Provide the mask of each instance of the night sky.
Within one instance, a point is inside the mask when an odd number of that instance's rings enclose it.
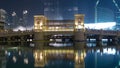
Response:
[[[44,5],[44,0],[0,0],[0,8],[1,8],[7,11],[7,12],[10,16],[14,10],[20,18],[21,16],[22,18],[22,14],[23,10],[28,10],[29,14],[29,20],[28,18],[30,25],[33,25],[33,16],[39,14],[44,14],[43,9],[44,11],[43,7],[44,9],[43,3]],[[78,2],[77,4],[79,8],[79,12],[77,13],[85,13],[86,15],[86,19],[88,19],[87,23],[88,21],[93,22],[94,22],[94,7],[97,0],[80,0],[76,1],[76,0],[59,0],[63,3],[60,4],[63,4],[62,7],[66,7],[67,2],[71,4],[72,4],[72,1],[74,1]],[[97,6],[102,7],[109,8],[116,12],[118,11],[112,1],[113,0],[100,0],[100,4]],[[120,6],[120,0],[116,0],[116,3],[117,1],[119,8]]]

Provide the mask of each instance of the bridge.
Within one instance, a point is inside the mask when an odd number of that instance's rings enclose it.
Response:
[[[47,18],[45,16],[41,15],[35,15],[34,18],[34,28],[33,30],[19,31],[5,30],[1,30],[0,33],[0,44],[3,45],[18,45],[25,46],[34,45],[37,47],[35,48],[40,48],[42,49],[47,46],[48,47],[50,47],[46,45],[53,45],[57,43],[62,44],[62,42],[66,43],[64,45],[68,44],[73,45],[74,45],[73,48],[75,47],[76,48],[84,48],[85,46],[86,39],[87,40],[92,39],[96,39],[96,41],[101,41],[102,39],[106,39],[111,40],[115,42],[118,42],[120,38],[120,31],[107,30],[103,30],[87,29],[84,27],[84,15],[82,14],[76,14],[75,16],[75,20],[47,20]],[[69,39],[66,39],[67,38]]]
[[[35,63],[35,67],[44,67],[47,62],[51,59],[55,59],[56,56],[62,54],[62,57],[59,58],[66,58],[70,60],[72,60],[71,59],[75,61],[75,68],[85,68],[84,57],[85,59],[85,52],[83,51],[79,51],[79,49],[84,49],[86,41],[92,39],[96,39],[96,41],[101,41],[103,39],[108,39],[108,41],[118,42],[120,38],[120,31],[104,30],[86,29],[84,26],[84,15],[82,14],[76,14],[75,16],[75,20],[47,20],[47,18],[46,17],[42,15],[38,15],[34,16],[34,29],[32,30],[21,31],[3,30],[0,31],[0,45],[4,45],[11,46],[11,45],[18,46],[28,46],[32,45],[33,47],[35,44],[35,48],[39,49],[41,50],[38,50],[34,51]],[[62,47],[60,47],[60,45],[65,45]],[[57,47],[54,47],[54,45],[57,45]],[[78,53],[82,52],[81,53],[81,54]],[[67,47],[65,46],[68,45]]]

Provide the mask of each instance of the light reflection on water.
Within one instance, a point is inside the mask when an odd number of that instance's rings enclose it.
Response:
[[[1,68],[4,68],[6,65],[6,68],[35,68],[35,66],[41,66],[45,68],[119,68],[120,66],[120,52],[118,47],[97,47],[93,48],[89,48],[76,50],[72,49],[60,49],[58,50],[54,49],[50,50],[52,49],[47,50],[49,49],[44,50],[34,49],[15,48],[11,49],[13,48],[6,49],[1,51],[0,56],[3,59],[0,59],[1,65],[2,63]],[[91,45],[95,45],[93,44],[91,43]]]

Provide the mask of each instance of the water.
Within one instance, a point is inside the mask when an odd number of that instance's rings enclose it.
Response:
[[[80,49],[76,50],[72,49],[58,49],[60,50],[52,49],[47,49],[43,50],[30,48],[22,47],[12,47],[2,48],[2,50],[0,52],[1,55],[0,56],[1,60],[0,58],[0,68],[40,68],[40,67],[37,66],[41,66],[41,68],[44,66],[44,68],[120,68],[120,51],[118,46],[112,46],[106,47],[106,46],[101,47],[97,47],[93,46],[92,48]],[[96,43],[90,43],[93,45]]]

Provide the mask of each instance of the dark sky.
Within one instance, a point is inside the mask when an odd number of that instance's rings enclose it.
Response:
[[[12,14],[13,11],[15,11],[19,17],[22,17],[22,11],[24,10],[28,10],[29,14],[29,20],[30,24],[33,24],[33,15],[42,14],[43,14],[43,3],[44,5],[43,1],[45,0],[0,0],[0,8],[4,9],[5,10],[6,10],[9,15]],[[77,3],[79,7],[80,11],[84,12],[85,14],[86,12],[86,15],[90,21],[91,22],[93,22],[94,18],[93,20],[94,12],[94,8],[95,2],[98,0],[78,0],[78,3]],[[112,9],[114,12],[114,10],[117,11],[115,6],[112,2],[112,0],[100,0],[100,4],[97,6],[102,7],[106,7]],[[67,1],[69,3],[71,3],[72,1],[76,1],[74,0],[63,0],[63,6],[66,6]],[[117,1],[119,8],[120,6],[120,0],[116,0],[116,3]],[[91,20],[90,17],[90,16],[92,16]]]

